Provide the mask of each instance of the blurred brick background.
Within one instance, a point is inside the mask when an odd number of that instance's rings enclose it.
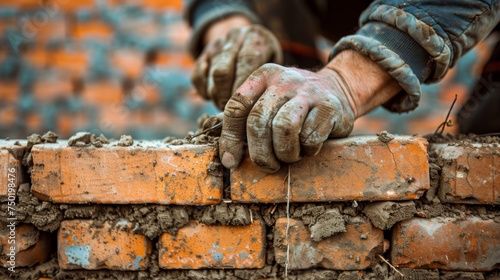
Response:
[[[16,0],[2,0],[0,4],[0,137],[23,138],[34,132],[41,133],[50,129],[66,139],[77,131],[90,131],[116,137],[126,133],[142,139],[162,138],[168,135],[183,136],[190,130],[196,129],[196,119],[203,113],[213,114],[217,111],[212,104],[205,102],[194,93],[188,76],[194,62],[184,48],[190,31],[182,19],[182,0],[176,0]]]
[[[171,136],[183,137],[190,130],[196,129],[196,119],[203,113],[213,114],[218,112],[211,103],[203,101],[193,90],[188,78],[194,62],[184,48],[189,36],[189,30],[182,18],[183,0],[1,0],[0,5],[0,137],[23,138],[32,133],[42,133],[50,129],[66,139],[79,130],[102,133],[110,137],[118,137],[122,134],[130,134],[135,138],[150,139]],[[454,110],[458,110],[474,84],[485,60],[489,55],[487,44],[483,44],[464,57],[442,83],[425,87],[421,105],[416,111],[402,115],[392,114],[380,108],[357,121],[353,134],[371,134],[386,130],[392,133],[409,134],[417,133],[424,134],[433,132],[444,119],[455,94],[459,94],[459,101]],[[327,54],[330,47],[324,46]],[[457,127],[448,129],[453,132]]]

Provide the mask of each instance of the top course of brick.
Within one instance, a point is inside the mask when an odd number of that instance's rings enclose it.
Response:
[[[386,137],[381,136],[365,136],[353,137],[337,140],[330,140],[325,142],[320,153],[314,157],[305,158],[298,162],[290,165],[290,186],[291,190],[290,201],[295,202],[336,201],[356,200],[361,201],[394,200],[401,200],[418,199],[429,187],[429,166],[426,148],[428,142],[423,138],[408,136],[391,136]],[[231,189],[232,199],[238,202],[271,203],[286,202],[288,166],[284,164],[278,172],[270,175],[258,170],[247,156],[240,168],[231,172]]]
[[[47,200],[58,203],[108,203],[113,204],[146,203],[191,205],[220,203],[222,198],[222,168],[218,160],[217,148],[207,145],[187,145],[171,146],[164,144],[160,141],[140,141],[130,146],[119,146],[117,142],[112,142],[98,149],[92,146],[82,147],[69,147],[66,141],[60,141],[55,144],[35,145],[32,150],[33,163],[32,178],[32,191],[40,200]]]
[[[219,161],[217,148],[209,145],[169,145],[156,141],[143,141],[128,147],[120,146],[113,142],[100,148],[91,147],[68,147],[66,140],[53,144],[35,145],[32,150],[33,165],[32,178],[32,192],[40,199],[60,203],[105,203],[116,204],[139,203],[177,204],[190,205],[219,204],[222,200],[222,167]],[[422,138],[407,136],[397,136],[393,139],[379,139],[376,135],[326,141],[319,155],[305,159],[290,165],[291,187],[291,201],[298,202],[321,201],[370,200],[399,200],[418,199],[429,186],[429,168],[426,149],[427,141]],[[274,174],[262,173],[247,157],[239,168],[231,170],[231,197],[235,202],[252,203],[273,203],[286,201],[285,179],[288,172],[288,166],[284,164],[281,170]]]

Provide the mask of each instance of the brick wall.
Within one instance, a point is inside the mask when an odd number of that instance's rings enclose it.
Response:
[[[500,279],[500,139],[492,137],[468,139],[440,139],[429,144],[426,139],[415,136],[367,136],[327,141],[319,155],[288,166],[271,175],[259,172],[247,157],[239,168],[231,171],[223,169],[218,158],[216,145],[166,144],[159,141],[136,141],[131,145],[100,139],[99,144],[75,144],[73,140],[57,140],[49,134],[42,136],[32,135],[26,140],[0,140],[0,198],[1,202],[0,261],[5,269],[0,270],[0,275],[23,279],[269,279],[288,277],[292,279]],[[16,246],[11,249],[9,240],[15,240]],[[15,273],[7,271],[15,263]],[[9,263],[12,254],[16,258],[14,263]]]

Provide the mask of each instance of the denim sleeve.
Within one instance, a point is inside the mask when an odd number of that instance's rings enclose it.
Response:
[[[202,44],[203,35],[207,27],[212,23],[225,17],[235,14],[240,14],[246,16],[251,21],[255,23],[260,23],[260,20],[257,15],[252,2],[243,0],[187,0],[186,3],[186,7],[184,16],[191,27],[193,31],[188,46],[189,50],[194,57],[196,57],[201,53],[203,45]]]
[[[500,20],[500,0],[415,0],[411,1],[395,0],[376,0],[362,14],[360,18],[360,29],[353,35],[342,38],[334,47],[330,56],[332,58],[341,51],[347,49],[353,49],[368,56],[388,72],[402,86],[404,90],[384,105],[388,110],[396,112],[406,112],[415,109],[418,105],[420,98],[420,82],[429,83],[439,81],[462,55],[473,47],[481,40],[487,36]]]

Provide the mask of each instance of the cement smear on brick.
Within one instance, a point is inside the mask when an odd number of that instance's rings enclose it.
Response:
[[[413,217],[416,212],[415,205],[413,201],[402,202],[384,201],[386,202],[376,202],[368,204],[364,209],[365,216],[368,216],[373,225],[378,228],[384,230],[388,230],[396,223],[403,220]]]

